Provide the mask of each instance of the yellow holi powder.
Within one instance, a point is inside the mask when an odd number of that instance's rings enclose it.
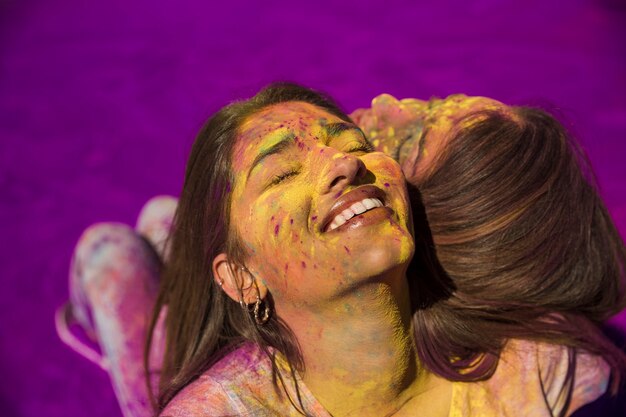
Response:
[[[411,240],[407,239],[402,239],[401,244],[400,253],[401,259],[408,259],[414,249],[414,244]]]
[[[376,130],[372,130],[369,134],[370,138],[372,138],[372,139],[378,136],[378,132]],[[375,146],[377,146],[376,144]]]
[[[374,390],[378,387],[380,383],[378,378],[374,378],[367,381],[365,381],[358,386],[355,390],[355,394],[356,394],[360,397],[367,395],[370,392]]]
[[[345,378],[343,377],[349,376],[349,372],[342,368],[337,367],[333,367],[331,370],[332,373],[336,376],[340,378]]]
[[[380,143],[380,140],[377,139],[373,141],[372,144],[376,147],[378,147]]]
[[[394,136],[395,132],[394,128],[391,126],[389,126],[387,130],[387,135],[391,137],[392,136]]]

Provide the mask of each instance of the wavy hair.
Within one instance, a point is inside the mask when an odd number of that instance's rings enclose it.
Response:
[[[471,114],[461,125],[468,126],[453,134],[434,162],[431,172],[413,182],[420,192],[439,268],[447,277],[437,282],[445,284],[446,294],[415,313],[416,339],[420,358],[432,371],[451,380],[472,381],[485,379],[493,374],[506,339],[519,338],[555,343],[601,355],[613,369],[613,392],[615,392],[626,365],[625,355],[600,330],[599,324],[625,307],[624,284],[626,248],[597,191],[591,167],[581,148],[557,120],[542,110],[521,107],[514,109],[514,116],[492,111]]]

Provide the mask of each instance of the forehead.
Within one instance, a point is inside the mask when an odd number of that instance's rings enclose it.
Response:
[[[239,129],[233,155],[233,170],[238,171],[245,169],[259,152],[270,147],[286,135],[293,134],[303,139],[309,136],[314,137],[320,134],[322,129],[326,124],[342,121],[340,118],[327,112],[327,111],[309,103],[301,102],[286,102],[269,106],[246,119]]]

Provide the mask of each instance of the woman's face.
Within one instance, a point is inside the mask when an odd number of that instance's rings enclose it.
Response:
[[[376,149],[386,153],[397,159],[409,181],[418,180],[432,167],[435,157],[440,154],[449,139],[459,130],[478,119],[467,119],[468,115],[479,111],[494,110],[515,117],[511,108],[495,100],[483,97],[470,97],[459,94],[450,96],[445,99],[434,98],[427,101],[412,99],[397,100],[392,95],[384,94],[373,99],[371,109],[358,109],[350,116],[363,130]]]
[[[235,180],[232,194],[231,223],[240,235],[249,255],[247,265],[259,282],[267,287],[276,301],[277,308],[285,300],[298,304],[318,305],[320,301],[332,299],[389,270],[406,267],[415,249],[405,180],[400,167],[392,158],[380,152],[372,152],[361,130],[355,125],[344,121],[313,105],[302,102],[288,102],[271,106],[250,117],[240,128],[232,163]]]

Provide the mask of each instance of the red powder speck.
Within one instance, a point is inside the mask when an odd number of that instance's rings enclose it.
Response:
[[[389,187],[391,185],[388,183],[384,183],[385,188],[386,187]]]
[[[274,229],[274,234],[277,235],[278,235],[280,227],[278,224],[277,224]]]
[[[288,267],[289,267],[288,263],[286,263],[284,268],[285,270],[286,273],[288,271]]]
[[[317,269],[317,265],[315,263],[313,266],[314,269]]]
[[[293,219],[290,219],[290,224],[293,224]]]
[[[324,152],[324,149],[321,149],[319,153],[320,153],[320,154]]]
[[[317,216],[312,216],[312,221],[317,221],[315,220],[319,217]]]
[[[344,246],[345,251],[349,254],[350,254],[350,251],[348,247]]]
[[[275,218],[275,216],[272,216],[271,218],[272,222]]]
[[[306,268],[306,263],[303,261],[301,262],[302,268]]]

